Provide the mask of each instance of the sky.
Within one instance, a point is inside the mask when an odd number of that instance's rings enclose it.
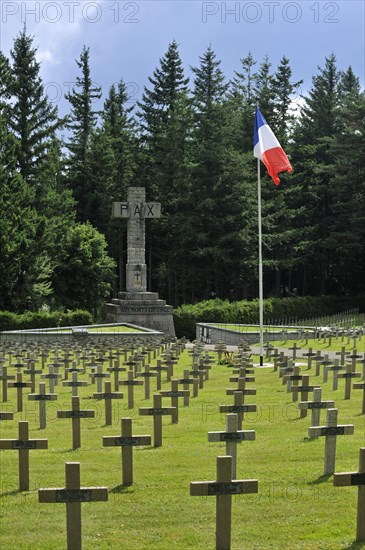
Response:
[[[228,80],[240,69],[240,61],[251,51],[258,64],[268,55],[274,72],[283,55],[289,58],[293,72],[293,81],[305,80],[299,93],[305,94],[311,86],[312,78],[325,63],[325,57],[332,53],[336,55],[338,68],[345,70],[351,65],[363,88],[365,77],[364,54],[365,2],[361,0],[251,1],[143,0],[129,1],[107,0],[40,0],[34,1],[0,0],[0,48],[8,57],[16,36],[26,23],[28,33],[33,36],[45,88],[50,100],[59,106],[60,114],[64,114],[69,107],[63,95],[72,87],[79,72],[76,63],[84,45],[90,48],[91,77],[94,82],[102,87],[103,97],[95,108],[100,108],[111,85],[123,78],[133,103],[139,100],[148,81],[172,40],[176,39],[187,75],[191,75],[190,66],[198,66],[200,57],[210,45],[222,63],[221,67]]]

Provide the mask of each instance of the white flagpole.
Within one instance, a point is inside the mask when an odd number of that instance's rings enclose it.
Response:
[[[259,245],[259,314],[260,336],[260,366],[263,366],[263,277],[262,254],[262,235],[261,212],[261,192],[260,169],[260,160],[261,159],[257,158],[258,189],[258,223]]]

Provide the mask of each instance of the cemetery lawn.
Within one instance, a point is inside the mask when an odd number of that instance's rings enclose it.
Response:
[[[143,330],[129,326],[124,325],[106,326],[96,326],[90,325],[92,326],[86,326],[81,328],[86,328],[88,332],[97,333],[103,333],[108,332],[112,333],[137,332],[144,332]],[[71,328],[53,328],[44,332],[66,333],[65,332],[69,333],[73,332]]]
[[[352,338],[349,343],[346,338],[342,342],[340,337],[338,340],[332,339],[331,344],[329,344],[329,340],[317,339],[311,338],[313,339],[308,339],[308,344],[303,340],[298,340],[296,341],[298,348],[297,356],[301,356],[302,354],[307,352],[310,346],[315,353],[318,350],[325,352],[328,351],[341,351],[344,346],[346,353],[350,353],[354,348],[354,344]],[[274,340],[270,342],[272,346],[282,349],[289,349],[293,347],[293,340],[284,340],[280,341]],[[356,345],[357,353],[363,354],[365,350],[364,345],[364,340]],[[258,340],[256,343],[252,344],[252,347],[256,347],[260,345]]]
[[[97,388],[90,385],[79,389],[82,409],[95,409],[95,418],[81,419],[81,450],[71,450],[71,419],[57,419],[57,410],[71,408],[71,389],[57,385],[58,401],[47,402],[47,429],[39,430],[38,402],[28,400],[24,391],[24,413],[16,413],[15,389],[8,389],[8,404],[1,404],[1,411],[14,411],[14,420],[0,422],[0,438],[17,438],[18,420],[29,420],[30,438],[48,438],[48,450],[30,450],[30,492],[18,493],[18,451],[0,450],[0,535],[1,549],[52,550],[66,548],[65,504],[38,504],[37,488],[65,487],[65,462],[81,462],[81,486],[108,486],[109,502],[89,502],[82,504],[83,550],[149,549],[164,550],[211,549],[215,547],[215,497],[191,497],[189,491],[190,481],[216,480],[216,457],[225,454],[225,443],[208,443],[207,431],[225,431],[225,415],[219,412],[219,404],[233,404],[232,396],[225,396],[225,388],[235,386],[227,381],[232,373],[227,366],[214,364],[210,371],[210,378],[196,398],[190,400],[190,406],[184,408],[179,398],[179,424],[173,425],[170,417],[163,417],[163,444],[161,448],[147,447],[134,448],[134,486],[121,487],[121,448],[102,447],[102,435],[120,435],[120,417],[133,418],[133,435],[153,434],[153,417],[138,416],[138,407],[151,406],[155,380],[151,380],[151,400],[145,400],[143,386],[135,387],[135,409],[127,410],[126,388],[119,386],[125,399],[113,402],[113,425],[106,428],[104,418],[104,403],[90,398]],[[357,493],[356,487],[333,487],[333,477],[323,477],[324,439],[307,440],[310,417],[299,419],[298,409],[275,372],[270,368],[255,368],[256,381],[247,386],[257,388],[257,396],[246,396],[245,403],[257,403],[257,413],[246,413],[242,429],[256,430],[256,441],[243,441],[238,448],[237,479],[259,479],[259,494],[233,496],[232,511],[232,550],[263,549],[335,550],[364,547],[355,544]],[[337,437],[336,472],[357,471],[360,447],[365,445],[365,415],[361,415],[362,391],[353,391],[351,400],[344,401],[344,382],[339,380],[339,390],[332,392],[332,374],[324,385],[311,369],[310,383],[321,383],[323,399],[334,399],[339,412],[339,424],[355,424],[355,435]],[[174,376],[181,377],[183,369],[191,366],[191,358],[185,350],[174,370]],[[170,406],[170,398],[163,398],[163,406]],[[170,384],[164,381],[161,389],[170,389]],[[325,423],[325,412],[321,412],[321,420]],[[79,379],[89,381],[85,374]]]

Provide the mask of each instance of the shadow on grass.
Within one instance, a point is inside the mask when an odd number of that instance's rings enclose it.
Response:
[[[349,545],[342,548],[342,550],[359,550],[365,548],[365,542],[354,542]]]
[[[319,484],[327,482],[332,476],[332,474],[325,474],[327,475],[322,475],[315,480],[307,483],[307,485],[319,485]]]
[[[15,496],[19,494],[23,493],[26,491],[21,491],[18,489],[14,490],[12,490],[0,493],[0,500],[2,497]]]
[[[58,449],[54,451],[55,453],[59,454],[76,453],[80,451],[82,449],[80,448],[75,449],[69,448],[65,449]]]
[[[116,486],[109,490],[109,493],[116,494],[123,494],[127,493],[131,494],[135,493],[138,489],[138,485],[134,483],[130,484],[124,484],[126,485],[121,484]]]
[[[317,437],[318,438],[312,437],[314,438],[308,437],[304,437],[303,440],[303,442],[308,443],[316,441],[318,441],[319,438]]]

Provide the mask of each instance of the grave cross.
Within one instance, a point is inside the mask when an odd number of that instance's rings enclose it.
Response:
[[[179,384],[182,384],[184,390],[188,390],[189,389],[189,385],[193,384],[193,392],[192,396],[195,397],[198,395],[199,385],[199,378],[197,377],[190,378],[189,375],[189,370],[184,370],[183,373],[183,377],[182,379],[178,379]],[[189,402],[190,392],[184,395],[184,407],[189,406]]]
[[[310,410],[312,411],[311,420],[311,427],[319,426],[320,418],[320,413],[321,409],[328,409],[334,406],[334,401],[322,401],[321,399],[322,393],[322,389],[319,387],[313,387],[313,396],[312,401],[303,401],[299,402],[298,406],[301,411],[305,411]]]
[[[335,352],[335,355],[339,355],[340,356],[340,360],[341,364],[344,364],[345,362],[346,356],[349,354],[346,352],[346,348],[344,345],[339,352]]]
[[[66,503],[67,541],[67,550],[81,550],[82,546],[81,523],[81,503],[93,501],[108,501],[108,491],[107,487],[80,487],[80,463],[76,462],[65,462],[65,477],[66,479],[65,488],[47,488],[38,490],[38,501],[41,503]]]
[[[13,387],[17,388],[17,412],[22,412],[23,408],[23,388],[29,387],[33,386],[31,382],[23,382],[22,379],[22,375],[21,373],[17,373],[16,380],[16,382],[10,382],[7,387]]]
[[[142,415],[154,416],[154,446],[158,447],[162,445],[162,416],[168,415],[172,415],[174,411],[174,407],[162,407],[162,396],[159,394],[154,394],[153,399],[153,408],[139,408],[139,414]]]
[[[35,366],[35,360],[31,359],[28,364],[28,368],[23,371],[24,374],[28,374],[30,376],[31,388],[31,393],[35,393],[35,391],[36,375],[42,373],[42,369],[36,369]]]
[[[93,398],[101,400],[102,398],[105,402],[105,425],[112,425],[112,399],[123,399],[123,393],[115,392],[111,392],[111,382],[106,380],[104,387],[104,392],[98,392],[93,394]]]
[[[152,372],[151,373],[149,364],[146,364],[144,368],[146,370],[139,372],[137,372],[135,376],[144,378],[144,387],[145,399],[148,400],[150,399],[150,378],[152,377],[156,377],[157,379],[157,374],[156,372]]]
[[[361,389],[363,390],[362,407],[362,414],[365,414],[365,383],[356,383],[354,384],[353,385],[353,389]]]
[[[333,372],[332,386],[332,390],[335,391],[338,389],[338,373],[346,368],[345,367],[344,365],[340,365],[340,363],[339,359],[334,359],[334,364],[326,367],[327,371],[329,371]]]
[[[62,385],[64,386],[71,387],[72,389],[72,396],[74,397],[78,396],[78,388],[81,387],[86,386],[88,385],[86,381],[79,381],[78,378],[78,372],[74,371],[72,373],[72,380],[70,381],[63,381]]]
[[[159,391],[161,388],[162,383],[161,376],[162,371],[168,371],[169,367],[168,366],[164,366],[163,367],[162,362],[160,359],[156,361],[156,366],[152,367],[151,366],[151,370],[156,372],[157,373],[157,377],[156,386],[157,391]]]
[[[350,360],[352,369],[352,373],[356,371],[356,367],[357,359],[361,359],[362,357],[361,355],[357,354],[357,350],[355,347],[352,351],[352,353],[348,355],[348,360]]]
[[[11,412],[2,412],[1,410],[0,415],[0,421],[12,420],[13,418],[13,413]]]
[[[365,447],[360,448],[359,471],[355,472],[338,473],[334,474],[333,484],[338,487],[347,486],[358,486],[357,522],[357,527],[356,542],[365,542]]]
[[[94,418],[95,414],[95,410],[80,410],[80,398],[77,396],[72,396],[72,410],[61,410],[57,411],[57,418],[72,418],[72,444],[74,450],[81,447],[81,441],[80,418]]]
[[[28,394],[28,400],[39,401],[39,415],[40,429],[46,429],[46,401],[50,401],[57,400],[57,394],[46,394],[46,385],[44,382],[39,382],[39,394],[32,393],[34,394]]]
[[[145,220],[150,218],[154,219],[160,217],[161,209],[160,203],[145,203],[145,188],[139,187],[128,187],[127,202],[114,202],[112,206],[112,218],[127,218],[127,255],[126,278],[126,288],[127,292],[147,292],[147,274],[145,260]]]
[[[243,404],[243,395],[241,391],[234,391],[234,405],[220,405],[218,410],[222,413],[237,413],[238,423],[238,429],[241,430],[242,426],[243,416],[245,412],[256,412],[257,408],[256,404],[246,404],[248,405]]]
[[[151,435],[132,435],[132,418],[121,418],[121,436],[103,436],[102,443],[103,441],[103,446],[110,447],[120,446],[122,451],[122,485],[133,485],[133,447],[136,446],[151,445]]]
[[[27,421],[19,421],[18,428],[18,440],[6,439],[0,440],[0,449],[5,450],[18,450],[19,454],[19,491],[29,491],[29,450],[42,449],[48,449],[48,439],[29,439],[29,426]]]
[[[344,399],[346,400],[350,399],[351,395],[351,382],[352,378],[360,378],[361,374],[352,371],[352,366],[353,365],[349,364],[346,367],[346,371],[345,373],[337,374],[337,378],[344,378],[345,380],[345,390]]]
[[[303,357],[307,357],[308,370],[312,368],[312,358],[316,356],[317,354],[313,352],[312,347],[309,347],[307,353],[302,353]]]
[[[94,383],[95,379],[96,379],[97,388],[97,392],[102,392],[102,388],[103,378],[109,378],[111,374],[105,373],[103,371],[103,367],[101,363],[98,363],[96,367],[93,372],[89,375],[93,383]]]
[[[238,430],[237,425],[238,423],[237,414],[226,414],[226,432],[208,432],[208,442],[226,442],[226,455],[232,456],[232,478],[236,480],[237,462],[237,444],[245,440],[255,440],[256,432],[253,430]]]
[[[54,388],[56,384],[57,386],[57,380],[61,378],[61,374],[56,373],[53,365],[49,365],[49,372],[44,374],[41,374],[41,378],[44,379],[49,380],[49,389],[50,393],[54,393]]]
[[[304,376],[300,374],[300,368],[299,366],[295,366],[294,368],[293,366],[293,374],[284,375],[283,379],[287,384],[287,391],[288,393],[292,392],[292,401],[295,402],[298,400],[298,392],[296,388],[298,387],[298,382],[302,380]]]
[[[184,397],[190,394],[190,390],[179,390],[178,388],[179,384],[179,380],[175,379],[171,379],[171,390],[159,391],[162,397],[171,397],[171,406],[175,409],[172,415],[172,423],[178,423],[178,404],[179,406],[178,399],[180,397]]]
[[[134,379],[134,376],[133,371],[128,371],[128,380],[124,380],[119,382],[119,385],[124,385],[128,387],[128,409],[130,409],[134,408],[134,386],[141,385],[143,385],[143,381],[139,381]]]
[[[320,386],[317,386],[309,385],[309,375],[303,375],[302,378],[302,385],[300,385],[292,386],[291,391],[297,395],[296,399],[293,398],[293,402],[298,400],[298,393],[300,393],[303,401],[307,401],[309,392],[313,392],[315,388]],[[301,415],[300,413],[301,418],[305,418],[307,415],[307,409],[302,408],[300,411]]]
[[[248,383],[252,382],[255,382],[255,377],[253,376],[247,376],[246,373],[243,377],[240,372],[239,376],[237,376],[229,377],[229,381],[232,382],[238,382],[239,380],[239,378],[244,378],[246,383],[247,381]]]
[[[354,425],[337,425],[338,409],[332,408],[327,410],[327,425],[325,426],[313,427],[309,428],[309,436],[312,437],[325,436],[325,447],[324,470],[324,475],[329,475],[333,474],[335,470],[336,450],[336,437],[339,435],[352,435],[354,432]]]
[[[330,367],[334,366],[334,362],[330,360],[328,354],[327,354],[323,356],[325,357],[324,358],[320,363],[320,365],[323,365],[323,383],[327,383],[328,379],[328,375],[329,369]]]
[[[114,390],[117,391],[118,391],[119,379],[119,373],[121,372],[125,372],[126,370],[126,368],[122,367],[119,366],[119,361],[115,360],[117,361],[114,361],[114,366],[107,367],[108,372],[113,373],[114,375]]]
[[[239,376],[237,380],[238,381],[237,386],[236,388],[226,388],[226,395],[233,395],[237,391],[241,392],[244,395],[256,395],[256,389],[254,388],[246,388],[246,385],[247,377]]]
[[[217,481],[190,482],[190,496],[216,496],[216,550],[229,550],[231,547],[231,523],[232,495],[258,493],[258,482],[256,479],[242,480],[232,480],[232,456],[217,456]]]
[[[297,347],[297,343],[295,341],[293,344],[293,347],[289,347],[289,350],[292,351],[292,359],[295,360],[297,356],[297,351],[301,350],[301,348]]]
[[[193,363],[192,368],[192,370],[189,370],[189,375],[193,376],[194,377],[198,377],[199,381],[199,389],[203,389],[204,387],[204,382],[206,379],[206,373],[209,372],[204,370],[200,368],[198,368],[198,363]]]
[[[7,402],[7,388],[8,386],[7,381],[16,379],[14,375],[8,375],[7,372],[7,367],[3,366],[1,371],[0,380],[2,380],[2,402]]]

